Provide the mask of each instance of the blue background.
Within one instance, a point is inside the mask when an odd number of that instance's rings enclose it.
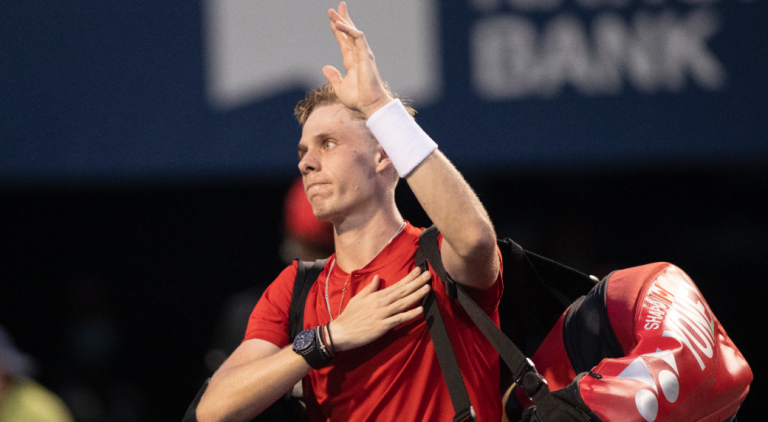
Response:
[[[201,6],[199,2],[22,2],[5,3],[0,21],[0,58],[0,184],[151,180],[213,180],[295,174],[294,148],[301,131],[289,112],[304,92],[298,89],[229,111],[215,111],[206,101]],[[619,95],[586,97],[568,86],[551,99],[533,98],[511,101],[489,101],[478,97],[471,88],[469,33],[472,25],[487,16],[459,0],[439,3],[443,93],[438,102],[420,109],[418,120],[462,170],[556,169],[561,167],[594,168],[706,163],[718,165],[761,162],[768,158],[767,85],[763,80],[768,71],[768,31],[765,24],[768,14],[765,2],[717,2],[708,8],[718,14],[720,30],[708,41],[708,48],[724,66],[727,80],[722,90],[708,91],[689,79],[680,92],[640,93],[627,82]],[[620,11],[629,23],[639,9],[658,14],[659,8],[636,5]],[[598,13],[579,10],[570,2],[562,9],[588,21]],[[667,7],[683,15],[695,9],[674,3]],[[541,25],[553,15],[538,13],[529,18]],[[514,12],[502,4],[495,14],[506,17]]]

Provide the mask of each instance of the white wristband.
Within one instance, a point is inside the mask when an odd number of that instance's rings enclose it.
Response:
[[[367,120],[366,125],[381,145],[393,163],[399,175],[404,178],[409,174],[437,148],[437,144],[431,139],[411,117],[399,99],[395,99],[377,111]]]

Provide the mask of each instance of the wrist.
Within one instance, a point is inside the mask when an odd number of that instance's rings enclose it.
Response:
[[[377,110],[365,123],[384,150],[392,162],[400,177],[406,177],[433,152],[437,149],[437,145],[421,128],[413,119],[399,99],[395,99]]]
[[[368,119],[379,110],[395,99],[389,95],[385,95],[376,101],[366,106],[360,107],[360,111],[364,116],[366,120]]]
[[[332,337],[334,346],[337,353],[343,351],[348,350],[353,347],[349,343],[345,334],[343,327],[339,326],[335,320],[327,325],[327,328],[330,333],[332,329]]]
[[[324,342],[329,352],[332,359],[336,357],[338,352],[333,341],[329,325],[330,323],[322,327],[322,330]]]
[[[311,367],[315,369],[319,369],[330,365],[331,361],[333,357],[329,352],[323,341],[322,327],[315,327],[303,331],[297,335],[293,342],[293,351],[302,356]]]

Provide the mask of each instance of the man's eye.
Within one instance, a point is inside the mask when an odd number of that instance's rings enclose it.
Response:
[[[326,141],[323,146],[326,149],[330,149],[336,146],[336,144],[334,141],[328,140],[330,141]]]

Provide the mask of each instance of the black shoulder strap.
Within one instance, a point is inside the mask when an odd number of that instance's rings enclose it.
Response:
[[[298,268],[294,284],[289,315],[289,341],[292,341],[302,330],[303,326],[305,305],[309,291],[323,269],[327,259],[319,259],[313,262],[298,260]]]
[[[531,366],[525,356],[510,339],[505,336],[487,315],[467,294],[461,285],[454,282],[443,266],[437,239],[438,231],[434,225],[423,232],[419,240],[419,246],[429,263],[443,282],[452,284],[451,290],[455,291],[459,303],[484,335],[499,353],[502,359],[510,369],[515,379],[519,379],[520,375],[530,370]],[[444,334],[438,331],[433,332],[430,326],[430,331],[436,350],[444,348],[443,343],[451,344],[445,333],[446,339],[440,339]],[[462,380],[461,385],[455,384],[454,389],[466,390]],[[452,371],[460,372],[456,363],[456,368],[451,368]],[[446,380],[449,384],[449,391],[453,387],[446,376]],[[417,258],[420,254],[417,250]],[[439,307],[436,312],[439,314]]]
[[[429,294],[425,297],[423,303],[425,319],[448,390],[455,413],[454,422],[475,421],[475,414],[470,402],[462,376],[435,297],[432,289]],[[437,249],[437,229],[433,226],[421,233],[415,259],[415,265],[421,267],[422,271],[427,271],[427,260],[436,252],[432,248]],[[440,268],[442,273],[448,277],[442,265],[442,260],[437,261],[429,260],[429,262],[438,274],[436,264]],[[441,277],[446,285],[447,290],[449,283]],[[450,285],[456,286],[455,282]],[[437,253],[439,257],[439,249]]]
[[[538,374],[533,364],[523,353],[493,322],[488,316],[471,298],[462,286],[454,282],[443,266],[437,239],[437,229],[433,226],[423,232],[419,241],[419,249],[416,256],[418,265],[420,259],[426,259],[444,283],[454,284],[450,289],[446,288],[446,292],[455,291],[457,300],[480,330],[498,352],[501,359],[512,372],[512,376],[516,383],[521,386],[538,406],[552,400],[549,390],[542,376]],[[440,357],[440,349],[451,347],[444,328],[440,330],[434,330],[428,324],[438,357],[442,368],[449,366],[448,373],[443,369],[455,410],[458,406],[454,400],[454,396],[466,395],[466,390],[455,357],[451,351],[452,360],[448,359],[445,365]],[[432,306],[438,316],[440,312],[438,306]],[[458,378],[453,373],[459,373]],[[425,305],[425,312],[429,309]]]

